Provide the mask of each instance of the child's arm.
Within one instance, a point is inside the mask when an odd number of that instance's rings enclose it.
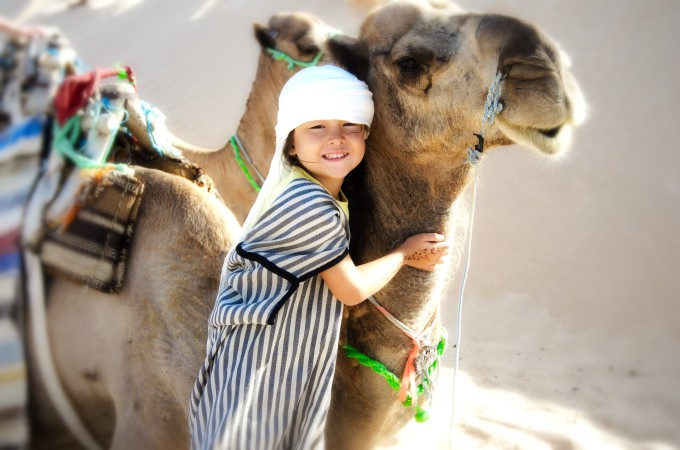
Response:
[[[334,296],[347,305],[356,305],[380,290],[392,279],[403,265],[409,265],[416,268],[433,271],[437,265],[442,263],[444,256],[448,254],[448,245],[444,240],[444,236],[434,233],[425,233],[409,237],[406,241],[394,250],[383,257],[368,263],[356,266],[349,255],[336,265],[326,270],[320,274]]]

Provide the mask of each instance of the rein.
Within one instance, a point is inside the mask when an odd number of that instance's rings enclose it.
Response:
[[[469,271],[472,245],[472,234],[478,182],[478,164],[481,159],[484,148],[484,130],[486,125],[493,125],[496,115],[502,111],[503,105],[499,103],[501,91],[501,85],[506,75],[498,71],[488,91],[479,134],[474,133],[478,140],[478,145],[468,147],[468,163],[473,167],[474,175],[472,198],[467,232],[466,259],[460,288],[457,315],[457,327],[455,360],[452,384],[450,440],[450,445],[453,449],[453,434],[455,427],[455,406],[456,382],[458,373],[461,342],[462,320],[462,312],[464,293]]]

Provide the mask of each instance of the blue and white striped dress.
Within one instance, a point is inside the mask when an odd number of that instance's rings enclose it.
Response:
[[[225,278],[210,317],[207,357],[196,381],[191,400],[190,423],[193,449],[313,449],[321,446],[334,372],[342,310],[342,304],[332,294],[318,274],[341,261],[348,254],[349,230],[346,210],[320,185],[302,175],[292,180],[237,247],[229,259]]]

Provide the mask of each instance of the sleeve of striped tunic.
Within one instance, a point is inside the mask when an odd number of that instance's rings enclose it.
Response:
[[[217,306],[211,317],[212,326],[235,325],[253,323],[270,324],[274,322],[276,314],[285,301],[295,292],[299,284],[340,262],[348,254],[349,242],[347,220],[342,211],[323,187],[306,179],[296,179],[291,182],[237,247],[236,253],[228,263],[227,280],[217,299]]]

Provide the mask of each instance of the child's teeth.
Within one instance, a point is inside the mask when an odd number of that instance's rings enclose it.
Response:
[[[325,155],[325,158],[330,159],[338,159],[343,157],[347,155],[348,154],[344,153],[342,154],[333,154]]]

